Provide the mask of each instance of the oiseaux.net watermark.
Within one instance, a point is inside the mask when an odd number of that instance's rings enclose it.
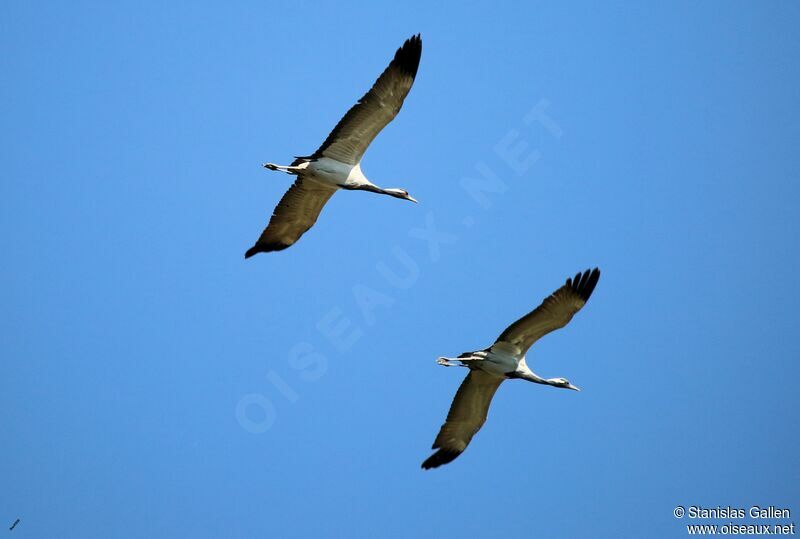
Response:
[[[791,509],[784,507],[753,505],[746,507],[721,506],[713,507],[707,507],[696,505],[687,506],[679,505],[673,508],[673,516],[677,519],[686,521],[686,530],[688,535],[795,535],[796,529],[795,524],[791,519]]]

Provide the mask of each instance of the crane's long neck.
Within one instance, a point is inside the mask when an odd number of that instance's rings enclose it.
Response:
[[[362,190],[373,192],[386,195],[391,194],[387,190],[380,187],[374,184],[368,183],[369,184],[364,184],[357,187],[357,189]]]
[[[342,188],[350,190],[362,190],[390,196],[401,199],[416,202],[405,190],[394,188],[385,188],[385,189],[371,183],[362,183],[364,184],[352,185],[341,185]]]
[[[531,370],[526,368],[525,370],[522,370],[515,373],[515,377],[526,380],[532,382],[547,385],[554,385],[549,380],[542,378],[537,375]]]
[[[557,387],[564,387],[564,383],[562,379],[557,378],[549,379],[544,379],[536,374],[523,363],[518,367],[520,367],[515,373],[515,377],[523,379],[535,383]]]
[[[409,200],[416,202],[405,190],[396,188],[383,188],[372,183],[362,172],[359,163],[351,168],[351,169],[345,182],[339,184],[339,187],[350,190],[362,190],[390,196],[397,198]]]

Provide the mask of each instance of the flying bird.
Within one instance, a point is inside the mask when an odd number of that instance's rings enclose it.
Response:
[[[264,167],[297,176],[296,180],[277,205],[267,227],[253,246],[244,255],[248,258],[258,253],[283,250],[294,244],[316,221],[323,207],[338,189],[369,191],[411,201],[417,202],[406,190],[395,188],[382,188],[370,182],[362,172],[360,162],[370,143],[385,126],[395,118],[412,86],[419,66],[422,48],[421,38],[419,34],[408,39],[397,51],[393,59],[368,92],[346,113],[316,152],[308,156],[298,157],[287,167],[267,162]]]
[[[538,339],[553,331],[564,327],[585,304],[591,295],[599,279],[600,271],[596,268],[568,278],[565,284],[544,300],[540,306],[508,327],[488,349],[465,353],[455,358],[440,357],[437,361],[440,365],[468,367],[470,371],[458,390],[446,418],[432,446],[437,451],[421,464],[423,469],[435,468],[452,461],[462,453],[485,422],[492,398],[503,381],[507,379],[520,379],[566,389],[580,390],[564,378],[541,378],[527,366],[525,357],[528,350]]]

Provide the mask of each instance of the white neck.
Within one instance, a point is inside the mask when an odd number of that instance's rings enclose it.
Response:
[[[517,371],[516,376],[520,378],[531,382],[548,385],[552,385],[548,380],[540,377],[533,372],[528,369],[525,371]]]
[[[532,371],[525,365],[521,363],[520,368],[515,374],[519,378],[532,382],[545,385],[550,385],[556,387],[564,387],[557,379],[545,379],[539,376]]]

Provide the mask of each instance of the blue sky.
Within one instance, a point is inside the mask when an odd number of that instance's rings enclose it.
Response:
[[[374,3],[199,3],[4,2],[0,8],[2,258],[0,524],[20,518],[18,537],[531,537],[680,537],[685,523],[671,516],[674,506],[774,505],[800,511],[798,288],[791,280],[798,269],[800,94],[800,6],[792,2],[620,3],[485,3],[440,5],[413,1],[391,6]],[[327,205],[316,227],[288,251],[243,259],[291,179],[260,167],[314,151],[343,113],[365,92],[404,39],[419,31],[425,44],[419,75],[400,115],[374,142],[362,164],[367,175],[381,186],[406,188],[420,205],[365,193],[339,193]],[[458,461],[429,473],[419,470],[465,371],[438,367],[434,358],[482,348],[576,272],[597,265],[604,271],[593,298],[567,328],[537,343],[528,361],[543,377],[566,376],[584,391],[567,392],[518,381],[502,385],[485,426]],[[495,175],[494,191],[470,192],[463,186],[483,174]],[[524,162],[503,156],[513,145]]]

